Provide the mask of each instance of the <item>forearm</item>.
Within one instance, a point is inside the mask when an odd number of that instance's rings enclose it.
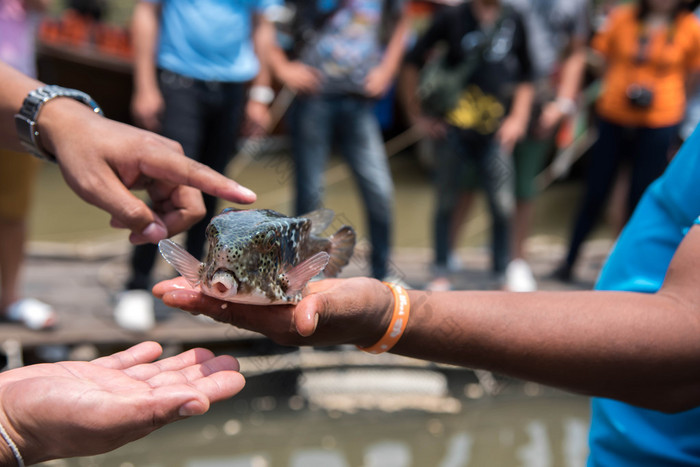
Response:
[[[575,47],[572,53],[567,57],[562,65],[560,82],[557,91],[556,97],[561,98],[575,100],[580,90],[586,63],[586,51],[584,45],[582,44]]]
[[[22,105],[24,99],[30,91],[39,87],[42,83],[26,76],[0,61],[0,82],[2,82],[2,86],[0,86],[0,146],[10,149],[17,150],[22,150],[15,128],[14,115],[18,112]]]
[[[508,118],[514,118],[521,122],[524,128],[526,127],[529,121],[534,97],[534,85],[530,82],[522,82],[516,87]]]
[[[266,61],[272,75],[281,81],[283,81],[284,71],[285,66],[288,66],[291,62],[284,51],[274,40],[267,51]]]
[[[391,76],[395,76],[399,69],[405,49],[407,36],[409,28],[409,22],[407,14],[404,12],[398,22],[388,43],[383,57],[381,66],[385,68]]]
[[[408,63],[403,66],[399,77],[398,88],[399,97],[407,116],[412,123],[422,115],[421,105],[417,95],[417,91],[419,79],[419,71],[415,65]]]
[[[256,20],[255,29],[253,35],[253,42],[255,51],[260,63],[260,70],[254,79],[252,84],[258,86],[271,86],[272,80],[270,65],[268,58],[270,52],[275,46],[275,29],[271,22],[266,19],[263,14],[256,15],[255,22]]]
[[[139,2],[135,7],[132,22],[132,39],[134,50],[134,85],[137,92],[141,89],[145,89],[157,87],[156,56],[157,44],[159,29],[159,15],[160,7],[155,4],[144,2]]]
[[[700,325],[696,310],[682,304],[671,295],[615,292],[541,292],[524,294],[478,292],[433,293],[410,291],[412,311],[406,332],[393,351],[408,356],[476,368],[481,368],[586,394],[614,398],[640,405],[665,410],[685,409],[700,402],[695,395],[700,387],[696,372],[700,354]]]

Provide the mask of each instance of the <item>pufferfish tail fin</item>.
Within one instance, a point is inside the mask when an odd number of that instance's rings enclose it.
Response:
[[[200,270],[203,263],[199,262],[196,258],[179,245],[168,239],[163,239],[158,244],[159,250],[164,259],[180,273],[188,282],[193,288],[200,284]]]
[[[325,277],[335,277],[339,274],[343,267],[348,264],[353,253],[356,240],[356,236],[352,227],[345,225],[340,228],[336,233],[331,236],[329,240],[331,244],[329,252],[330,256],[328,264],[324,270]]]

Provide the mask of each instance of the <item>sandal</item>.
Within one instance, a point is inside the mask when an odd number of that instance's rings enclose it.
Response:
[[[34,331],[51,329],[57,324],[57,315],[51,306],[34,298],[25,298],[16,301],[7,307],[7,311],[5,317],[8,321],[13,322],[22,323],[28,328]]]

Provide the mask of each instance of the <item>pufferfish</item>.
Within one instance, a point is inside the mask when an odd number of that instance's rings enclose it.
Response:
[[[289,217],[272,210],[240,210],[233,208],[226,208],[211,220],[206,231],[208,251],[205,261],[201,262],[171,240],[161,240],[158,247],[162,255],[192,286],[205,294],[225,301],[254,304],[294,304],[301,300],[303,289],[309,280],[321,272],[327,277],[335,277],[349,261],[352,255],[356,238],[354,230],[349,226],[343,226],[329,238],[319,236],[330,224],[335,214],[329,209],[321,209],[299,217]]]

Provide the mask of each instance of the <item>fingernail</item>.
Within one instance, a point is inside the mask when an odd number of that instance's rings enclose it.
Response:
[[[240,185],[240,190],[244,196],[255,198],[257,198],[257,195],[251,190],[245,187],[241,186]]]
[[[167,229],[163,226],[155,222],[151,222],[141,233],[141,235],[147,238],[154,243],[159,240],[167,238]]]

